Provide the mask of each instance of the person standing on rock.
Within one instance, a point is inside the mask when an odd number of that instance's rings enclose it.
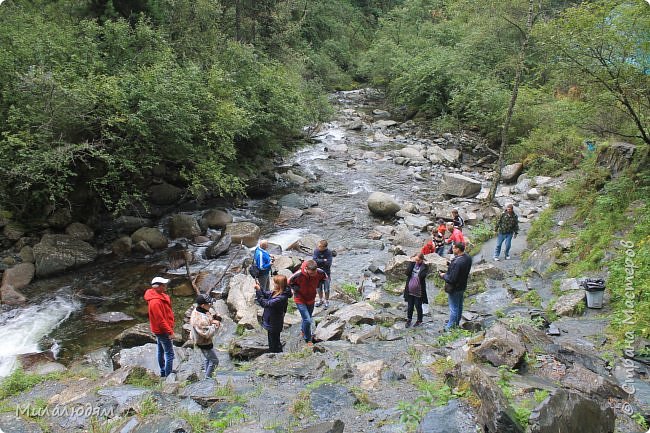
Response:
[[[151,282],[151,287],[145,292],[144,297],[148,304],[148,313],[151,331],[155,334],[157,343],[157,358],[160,369],[160,376],[165,377],[170,375],[172,371],[174,356],[174,352],[172,340],[174,336],[174,326],[175,322],[169,295],[166,294],[167,286],[170,280],[160,277],[155,277]]]
[[[311,331],[312,318],[317,289],[321,282],[328,279],[327,275],[322,269],[318,269],[316,262],[313,260],[307,260],[301,265],[301,270],[293,274],[288,281],[289,286],[293,293],[295,302],[302,319],[302,335],[306,343],[311,346],[313,342]]]
[[[275,275],[273,278],[273,288],[272,292],[262,291],[259,284],[256,284],[256,300],[264,309],[262,323],[263,328],[267,330],[269,348],[269,352],[274,353],[280,353],[283,351],[280,337],[284,324],[284,317],[287,311],[288,299],[292,297],[291,289],[288,286],[287,277],[283,275]]]
[[[414,261],[409,264],[406,273],[407,278],[404,291],[404,299],[407,303],[407,321],[405,327],[407,328],[411,327],[414,307],[417,312],[417,319],[413,327],[421,326],[423,321],[423,304],[428,304],[428,299],[426,289],[426,277],[428,273],[428,266],[424,261],[424,254],[420,252],[413,257]]]
[[[333,254],[328,248],[328,240],[321,240],[313,253],[313,259],[316,263],[318,268],[324,271],[327,275],[328,279],[322,281],[318,288],[318,293],[319,299],[315,306],[318,307],[322,305],[325,310],[329,307],[330,286],[331,276],[331,267],[333,259]]]
[[[449,265],[447,272],[439,271],[439,275],[445,282],[445,290],[448,295],[448,299],[450,315],[449,321],[445,326],[445,332],[459,326],[462,314],[464,293],[467,287],[467,283],[472,263],[472,259],[465,251],[465,245],[461,242],[455,242],[452,247],[454,256]]]
[[[500,216],[496,224],[495,230],[497,237],[494,254],[494,260],[499,261],[502,243],[505,241],[505,259],[510,260],[510,251],[512,238],[517,236],[519,230],[518,221],[518,216],[514,213],[513,204],[507,204],[504,211]]]
[[[191,314],[189,323],[192,327],[192,339],[194,343],[201,351],[205,358],[205,379],[211,378],[212,374],[219,363],[216,350],[214,349],[213,338],[221,324],[220,320],[214,317],[210,311],[212,304],[212,300],[208,295],[202,294],[197,296],[195,301],[197,305]]]
[[[260,241],[254,253],[254,265],[260,270],[257,279],[261,288],[265,291],[269,291],[269,286],[271,267],[273,261],[270,255],[267,251],[268,245],[268,241],[264,239]]]

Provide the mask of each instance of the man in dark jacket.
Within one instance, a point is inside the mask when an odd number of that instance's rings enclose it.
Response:
[[[501,250],[501,246],[505,240],[505,259],[510,260],[510,251],[512,238],[517,236],[519,230],[518,221],[518,216],[514,213],[513,204],[507,204],[504,211],[498,219],[495,230],[497,235],[497,240],[494,253],[494,260],[498,262]]]
[[[160,277],[155,277],[151,283],[151,287],[145,292],[144,297],[148,304],[148,312],[151,331],[156,336],[157,344],[157,356],[161,377],[167,377],[172,371],[174,353],[172,340],[174,336],[174,315],[172,310],[170,297],[165,293],[170,280]]]
[[[318,288],[318,293],[319,299],[315,306],[316,308],[322,305],[326,310],[329,306],[330,287],[331,275],[331,269],[333,258],[333,254],[328,248],[328,240],[321,240],[313,253],[313,259],[316,263],[319,269],[322,269],[327,274],[328,279],[322,281]]]
[[[462,315],[464,292],[467,287],[468,277],[471,269],[472,261],[471,257],[465,252],[465,245],[461,242],[454,242],[452,249],[454,257],[450,263],[447,272],[439,271],[439,276],[447,283],[445,290],[448,294],[448,299],[450,314],[449,322],[445,325],[445,330],[448,331],[454,327],[458,327]]]

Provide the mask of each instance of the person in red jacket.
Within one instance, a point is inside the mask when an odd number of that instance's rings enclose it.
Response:
[[[318,287],[322,281],[327,281],[328,277],[324,270],[318,268],[315,260],[307,260],[301,265],[301,270],[293,274],[289,280],[289,286],[294,294],[294,298],[297,308],[300,313],[302,320],[302,329],[303,337],[308,345],[313,345],[311,330],[312,316]]]
[[[160,376],[165,377],[171,374],[173,365],[174,355],[172,340],[174,336],[174,324],[175,322],[171,304],[170,296],[165,293],[170,280],[160,277],[154,277],[151,283],[151,287],[145,292],[144,297],[148,304],[148,312],[151,331],[156,335],[157,345],[157,357],[160,370]]]
[[[455,227],[453,222],[447,222],[447,231],[452,234],[444,241],[451,246],[450,247],[449,254],[453,254],[453,245],[456,243],[461,243],[465,244],[465,240],[462,231],[456,227]]]

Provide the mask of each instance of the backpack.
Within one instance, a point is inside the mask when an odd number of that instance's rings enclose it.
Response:
[[[259,277],[260,273],[260,269],[253,263],[254,264],[251,264],[248,270],[249,274],[255,279],[256,279]]]

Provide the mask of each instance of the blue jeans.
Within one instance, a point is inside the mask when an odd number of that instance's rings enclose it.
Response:
[[[157,356],[158,362],[160,369],[160,376],[165,377],[169,375],[172,371],[174,356],[173,344],[171,339],[168,334],[155,334],[157,342]]]
[[[205,358],[205,371],[206,379],[211,378],[212,374],[219,363],[216,350],[214,348],[210,349],[205,349],[201,348],[201,352],[202,352]]]
[[[500,231],[497,235],[497,240],[494,253],[494,257],[497,258],[499,257],[501,250],[501,245],[505,239],[505,256],[509,256],[511,246],[511,242],[513,237],[513,233],[500,233]]]
[[[448,330],[454,327],[458,327],[461,319],[463,307],[464,291],[456,291],[448,294],[448,301],[449,305],[450,317],[448,322],[445,326],[445,329]]]
[[[301,316],[302,320],[302,324],[301,328],[306,342],[312,341],[311,327],[312,321],[312,314],[314,309],[314,305],[308,305],[296,303],[296,306]]]

